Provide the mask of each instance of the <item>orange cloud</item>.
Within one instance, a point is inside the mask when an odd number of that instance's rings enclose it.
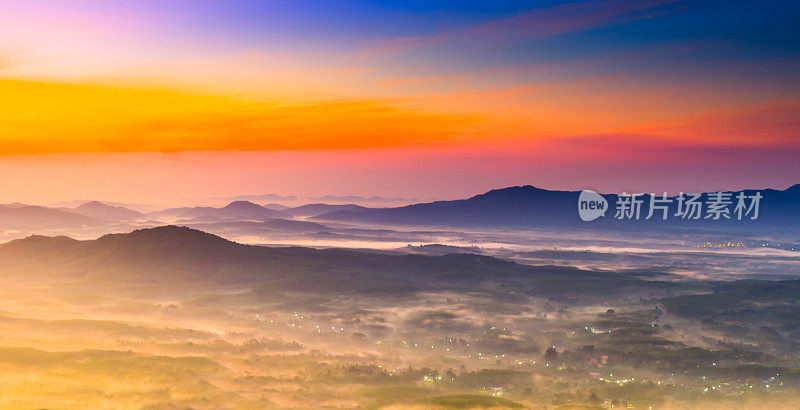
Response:
[[[213,151],[237,150],[241,151],[372,148],[436,143],[480,134],[480,118],[471,115],[441,114],[403,108],[399,102],[375,100],[361,101],[325,101],[302,104],[281,102],[268,103],[162,89],[147,89],[3,80],[0,86],[0,154],[26,154],[92,152],[166,152],[206,150]]]
[[[370,69],[362,67],[349,67],[351,68],[346,68],[335,70],[332,71],[333,74],[342,75],[348,75],[368,73],[374,71]]]
[[[714,111],[690,116],[681,119],[649,123],[629,131],[636,133],[659,135],[688,143],[692,141],[717,145],[754,146],[789,146],[798,147],[800,143],[800,100],[790,99],[767,102],[740,109]]]

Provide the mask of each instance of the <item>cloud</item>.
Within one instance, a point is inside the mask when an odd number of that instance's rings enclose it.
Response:
[[[763,146],[800,148],[800,99],[793,98],[760,103],[745,108],[707,112],[672,120],[646,124],[630,131],[634,132],[659,135],[686,142],[693,141],[718,145],[730,145],[742,147],[754,147]]]
[[[686,11],[686,0],[590,0],[528,10],[511,17],[500,19],[428,36],[409,36],[380,40],[374,45],[362,51],[360,55],[377,55],[394,53],[450,41],[456,41],[472,43],[488,43],[492,44],[513,42],[532,37],[548,37],[591,29],[638,20],[650,19],[673,13]]]
[[[119,130],[118,137],[103,144],[110,151],[126,151],[130,145],[139,149],[165,152],[198,150],[221,151],[229,150],[248,151],[357,149],[414,145],[419,144],[425,145],[454,140],[468,133],[477,119],[466,115],[442,115],[409,110],[381,101],[337,101],[331,102],[317,102],[301,105],[246,105],[237,111],[180,116],[128,125]]]
[[[368,68],[360,67],[351,67],[349,68],[345,68],[341,69],[333,70],[332,71],[333,74],[342,75],[349,75],[366,73],[373,72],[373,70]]]
[[[673,11],[673,8],[659,9],[660,7],[670,5],[682,5],[686,2],[673,0],[607,0],[605,1],[589,1],[569,3],[551,7],[531,10],[513,17],[482,24],[467,29],[466,32],[485,36],[503,37],[536,36],[547,37],[599,27],[606,25],[642,19],[653,18]]]
[[[479,132],[477,116],[437,113],[405,108],[401,101],[379,100],[316,101],[305,103],[246,101],[220,96],[193,94],[165,89],[148,89],[4,80],[0,80],[0,95],[7,96],[0,105],[0,155],[93,152],[136,152],[308,150],[351,149],[434,144]]]

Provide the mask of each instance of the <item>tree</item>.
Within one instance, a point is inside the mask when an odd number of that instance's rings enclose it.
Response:
[[[558,355],[558,353],[555,347],[553,346],[554,347],[550,347],[545,351],[544,358],[548,361],[553,361],[557,359]]]

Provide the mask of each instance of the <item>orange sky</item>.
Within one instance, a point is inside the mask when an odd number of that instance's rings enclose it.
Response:
[[[102,4],[81,1],[7,2],[0,7],[0,170],[17,178],[0,182],[0,201],[44,202],[82,197],[143,202],[244,193],[321,194],[456,197],[514,184],[575,189],[591,186],[606,190],[774,187],[796,184],[800,169],[793,157],[800,155],[800,98],[796,81],[797,47],[776,36],[769,47],[729,34],[727,25],[740,28],[746,10],[693,10],[679,1],[594,1],[523,8],[428,10],[425,3],[404,5],[342,3],[337,10],[326,10],[329,4],[313,2],[269,6],[256,2],[177,2],[161,8],[154,2]],[[729,19],[697,31],[694,23],[714,12],[726,12]],[[784,17],[764,12],[761,18],[779,28]],[[764,27],[753,25],[748,33],[765,42]],[[661,28],[666,22],[687,30],[679,36]]]

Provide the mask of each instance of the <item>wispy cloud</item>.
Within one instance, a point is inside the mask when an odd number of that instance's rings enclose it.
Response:
[[[549,37],[574,32],[593,29],[610,25],[645,19],[650,19],[687,10],[687,0],[590,0],[588,1],[569,3],[543,8],[532,9],[514,16],[465,27],[428,36],[411,36],[385,39],[362,51],[360,55],[373,55],[386,54],[433,45],[450,41],[459,41],[471,43],[487,43],[491,44],[524,41],[532,37]]]
[[[606,25],[630,21],[657,17],[680,10],[685,6],[685,1],[681,0],[600,0],[569,3],[548,8],[535,9],[512,17],[486,23],[468,28],[465,33],[496,37],[509,38],[529,36],[551,36],[601,27]],[[669,7],[663,6],[681,6],[681,8]]]

